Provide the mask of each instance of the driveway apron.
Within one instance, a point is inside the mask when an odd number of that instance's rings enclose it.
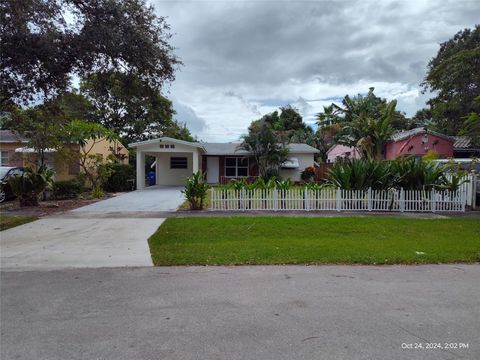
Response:
[[[1,270],[44,270],[78,268],[120,267],[153,266],[147,241],[165,219],[157,216],[159,212],[174,211],[184,201],[179,187],[155,187],[124,194],[80,208],[64,214],[48,217],[4,231],[0,233],[0,260]]]

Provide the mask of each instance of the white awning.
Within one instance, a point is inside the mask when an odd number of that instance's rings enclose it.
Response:
[[[23,147],[19,148],[16,148],[15,151],[17,153],[36,153],[37,151],[36,149],[27,147]],[[57,151],[56,149],[48,148],[43,151],[47,153],[52,153]]]
[[[288,158],[283,164],[282,162],[281,168],[292,169],[300,168],[299,167],[299,163],[298,158],[292,157],[293,158]]]

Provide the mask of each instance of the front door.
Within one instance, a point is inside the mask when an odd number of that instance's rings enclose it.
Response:
[[[217,157],[207,157],[207,183],[218,183],[219,181],[219,158]]]

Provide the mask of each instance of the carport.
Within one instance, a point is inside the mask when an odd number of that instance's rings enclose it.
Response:
[[[200,169],[201,165],[201,157],[205,150],[201,143],[188,142],[167,137],[163,137],[155,139],[149,140],[129,144],[129,146],[136,149],[136,164],[137,174],[136,183],[137,189],[141,189],[145,188],[145,160],[147,155],[155,157],[156,185],[167,186],[177,186],[185,184],[185,179]]]

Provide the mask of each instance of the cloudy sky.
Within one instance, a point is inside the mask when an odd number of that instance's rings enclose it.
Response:
[[[177,1],[151,0],[158,14],[166,17],[173,34],[171,43],[184,64],[166,95],[173,100],[178,119],[185,122],[194,134],[204,141],[233,141],[245,132],[250,122],[286,104],[291,104],[299,109],[307,123],[314,124],[314,115],[333,101],[339,101],[346,94],[366,93],[372,85],[377,95],[398,101],[398,108],[410,115],[423,107],[428,96],[421,94],[419,85],[425,74],[427,63],[437,52],[440,43],[449,39],[459,30],[473,26],[480,20],[480,0],[406,1],[276,1],[270,0],[230,1]]]

